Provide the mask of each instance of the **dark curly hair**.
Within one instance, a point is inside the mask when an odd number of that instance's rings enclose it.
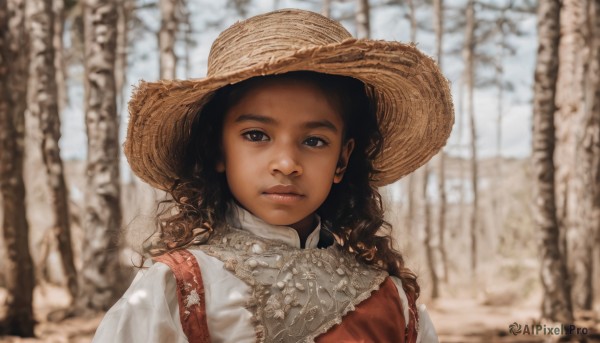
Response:
[[[216,163],[220,157],[220,144],[225,113],[243,97],[249,89],[264,79],[290,79],[308,82],[320,88],[342,115],[344,122],[344,140],[354,138],[355,146],[347,164],[347,168],[341,182],[333,185],[327,198],[317,211],[321,218],[324,234],[329,234],[331,240],[335,239],[346,250],[354,254],[358,260],[384,270],[402,280],[404,290],[416,299],[420,290],[415,274],[405,266],[402,255],[392,247],[391,226],[385,219],[381,195],[371,181],[378,172],[373,165],[374,158],[382,151],[383,141],[377,122],[374,103],[367,94],[371,92],[370,88],[355,78],[304,71],[277,75],[256,77],[219,89],[198,114],[192,129],[192,139],[183,158],[185,163],[180,173],[181,177],[169,191],[173,199],[163,202],[163,209],[158,217],[158,231],[152,244],[146,244],[145,248],[152,257],[168,251],[202,243],[210,233],[225,227],[228,204],[232,198],[224,174],[216,171]]]

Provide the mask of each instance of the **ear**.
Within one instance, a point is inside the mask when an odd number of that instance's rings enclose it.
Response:
[[[345,173],[350,156],[354,148],[355,144],[354,139],[349,139],[342,148],[342,149],[336,170],[335,171],[333,182],[337,184],[341,182]]]

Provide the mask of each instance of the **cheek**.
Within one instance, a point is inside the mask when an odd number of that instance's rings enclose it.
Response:
[[[328,156],[323,156],[307,158],[308,162],[305,166],[304,173],[306,177],[321,185],[327,184],[331,184],[333,181],[339,158],[338,160],[339,155],[333,153]]]
[[[233,133],[225,129],[221,143],[221,152],[223,160],[226,164],[230,164],[244,157],[244,154],[240,153],[240,147],[236,140],[238,137]]]

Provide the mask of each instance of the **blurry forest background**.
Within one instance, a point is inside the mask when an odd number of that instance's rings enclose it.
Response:
[[[563,341],[600,341],[600,121],[600,0],[255,0],[0,0],[0,216],[2,232],[0,239],[0,333],[0,342],[88,342],[104,313],[126,289],[136,271],[131,265],[139,261],[140,242],[155,229],[152,219],[156,200],[164,198],[132,175],[120,150],[127,123],[127,100],[138,79],[204,77],[209,48],[218,33],[236,21],[274,9],[292,7],[316,11],[342,22],[356,37],[413,42],[436,59],[453,86],[457,123],[446,148],[417,172],[382,190],[395,237],[410,267],[420,275],[421,302],[426,303],[442,342],[533,342],[559,340],[559,336],[511,334],[510,324],[574,324],[587,330],[586,334],[563,337]]]

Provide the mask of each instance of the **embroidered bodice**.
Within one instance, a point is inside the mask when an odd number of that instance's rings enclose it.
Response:
[[[297,249],[279,241],[263,239],[246,231],[230,228],[229,231],[214,234],[207,244],[193,248],[201,251],[222,261],[226,269],[250,286],[251,294],[247,307],[252,313],[259,342],[312,342],[316,336],[325,332],[334,325],[340,323],[343,315],[353,310],[355,306],[370,296],[379,286],[387,276],[386,272],[369,267],[357,262],[354,256],[343,251],[336,245],[323,249]]]

